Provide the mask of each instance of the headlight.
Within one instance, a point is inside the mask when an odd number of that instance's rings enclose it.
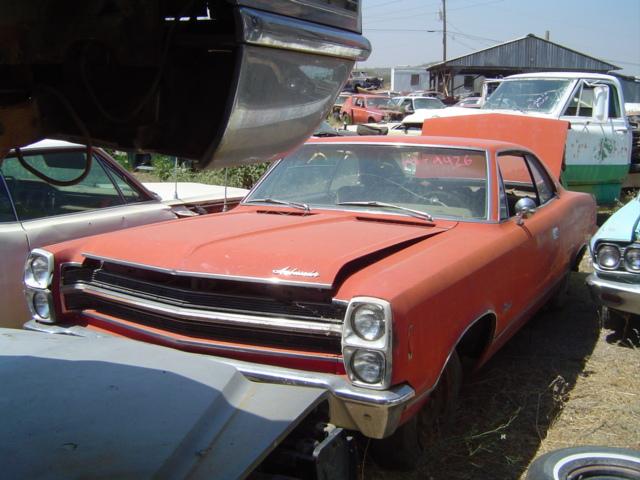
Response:
[[[625,267],[628,271],[636,273],[640,272],[640,248],[635,248],[627,248],[624,255],[624,261]]]
[[[619,264],[620,260],[620,251],[618,247],[614,245],[604,244],[597,249],[597,262],[599,266],[605,269],[612,270],[617,268]]]
[[[41,289],[49,288],[53,271],[53,255],[46,251],[39,249],[33,249],[26,261],[24,275],[24,283],[29,287]]]
[[[355,307],[352,318],[352,325],[353,329],[358,336],[367,341],[373,341],[378,339],[385,333],[385,314],[382,306],[375,304],[363,304]]]
[[[33,309],[36,314],[42,319],[47,320],[50,318],[50,310],[49,297],[47,293],[40,291],[34,293],[32,300]]]
[[[354,385],[381,390],[390,387],[392,372],[392,315],[391,306],[388,301],[372,297],[354,297],[348,305],[343,326],[342,351],[345,368],[350,380]]]
[[[353,373],[363,382],[370,384],[380,383],[383,379],[385,362],[384,356],[380,352],[364,350],[356,350],[351,357],[351,365]]]

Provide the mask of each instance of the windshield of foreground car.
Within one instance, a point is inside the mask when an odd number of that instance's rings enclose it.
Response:
[[[513,80],[503,81],[490,96],[482,108],[496,110],[508,110],[531,111],[543,113],[549,113],[553,111],[560,100],[561,100],[572,83],[570,79],[521,79]]]
[[[415,216],[415,212],[422,212],[433,217],[482,220],[487,219],[487,159],[484,151],[455,148],[428,147],[419,145],[340,143],[309,143],[279,162],[245,199],[245,203],[260,203],[265,199],[276,199],[280,202],[294,202],[308,207],[313,211],[319,208],[374,211],[389,214]]]

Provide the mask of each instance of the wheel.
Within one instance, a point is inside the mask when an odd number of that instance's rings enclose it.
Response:
[[[342,114],[342,122],[347,125],[348,125],[352,124],[352,120],[348,113],[346,113],[346,112]]]
[[[419,465],[434,434],[439,428],[450,421],[455,408],[455,404],[460,388],[462,380],[462,366],[458,354],[454,351],[447,364],[436,387],[431,394],[427,403],[417,414],[401,426],[390,436],[384,439],[372,441],[371,448],[372,454],[377,464],[385,468],[404,471],[415,469]]]
[[[532,463],[526,476],[526,480],[558,480],[599,479],[640,480],[640,452],[628,449],[591,446],[586,447],[575,447],[556,450],[545,454],[539,457]]]
[[[367,123],[377,123],[373,117],[369,117],[367,121]]]

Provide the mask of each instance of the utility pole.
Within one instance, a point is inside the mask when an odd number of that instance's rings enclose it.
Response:
[[[446,11],[446,0],[442,0],[442,11],[443,33],[443,62],[446,62],[447,58],[447,40],[446,38],[447,34]]]

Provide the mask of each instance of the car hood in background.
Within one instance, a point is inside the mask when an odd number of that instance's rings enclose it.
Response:
[[[3,387],[0,405],[3,417],[0,433],[0,458],[7,459],[3,466],[3,476],[10,478],[243,478],[325,397],[325,390],[251,382],[232,367],[212,358],[114,337],[82,338],[0,328],[0,381]]]
[[[180,225],[172,222],[90,238],[87,243],[80,245],[78,253],[91,258],[104,259],[126,264],[143,265],[169,273],[245,280],[258,282],[308,284],[321,288],[331,288],[340,270],[349,263],[375,253],[391,252],[443,231],[452,224],[442,227],[407,217],[345,213],[313,212],[306,216],[283,209],[267,209],[262,210],[244,209],[223,214],[180,220]],[[144,248],[131,248],[132,245],[144,245]],[[48,248],[55,253],[55,246]]]
[[[486,139],[509,142],[528,148],[540,158],[558,180],[561,174],[567,135],[570,125],[567,121],[521,115],[513,115],[506,113],[486,113],[481,110],[477,110],[460,108],[468,113],[475,112],[470,115],[427,119],[423,125],[422,135],[428,135]]]
[[[637,238],[640,233],[638,230],[640,219],[640,196],[637,196],[616,212],[608,219],[591,239],[592,246],[598,241],[603,240],[628,243]]]

